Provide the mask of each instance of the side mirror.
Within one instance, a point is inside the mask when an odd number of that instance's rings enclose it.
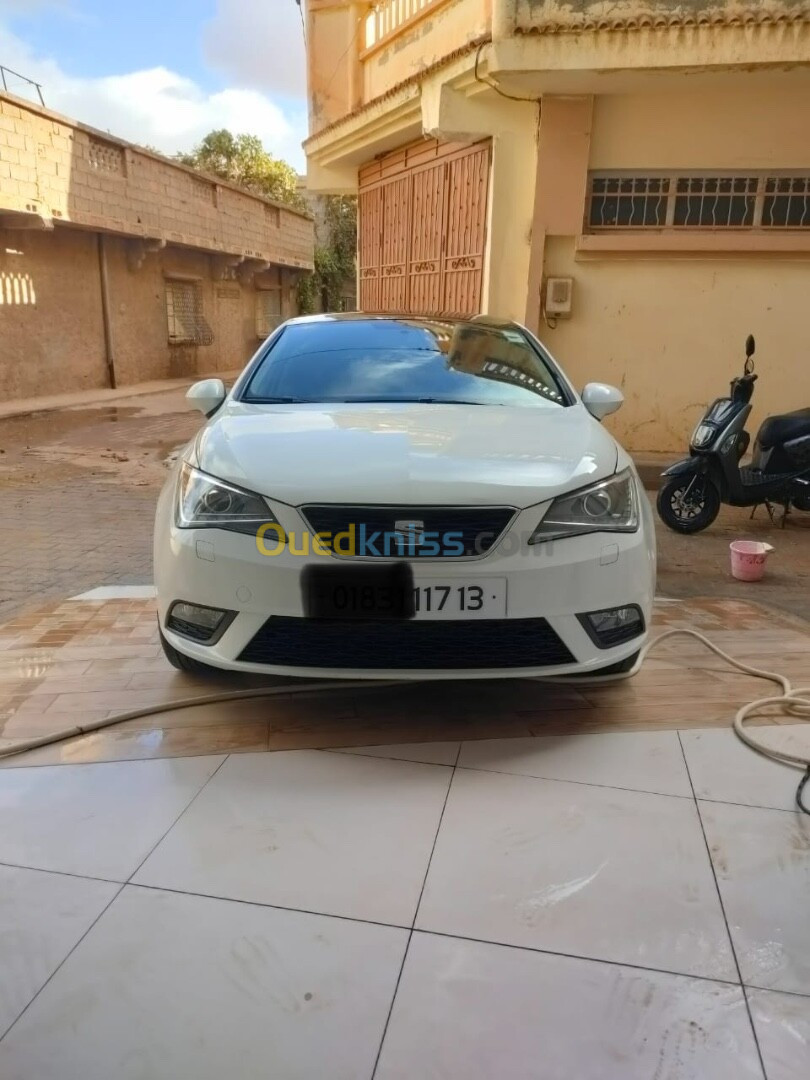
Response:
[[[755,339],[753,335],[749,334],[746,340],[745,347],[745,354],[747,359],[753,356],[755,352]]]
[[[592,382],[586,385],[581,394],[582,401],[586,408],[596,419],[600,420],[618,410],[624,402],[624,396],[620,390],[608,384]]]
[[[222,379],[212,378],[194,383],[186,393],[186,399],[192,407],[203,413],[206,417],[210,417],[222,404],[226,396],[226,390]]]

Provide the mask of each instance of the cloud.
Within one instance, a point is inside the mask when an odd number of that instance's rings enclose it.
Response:
[[[203,28],[203,48],[207,63],[237,84],[264,92],[304,101],[306,94],[306,62],[300,10],[294,0],[217,0],[216,14]]]
[[[83,16],[74,8],[70,0],[0,0],[0,18],[4,15],[24,15],[28,16],[41,12],[56,12],[62,17],[85,20]]]
[[[205,91],[194,81],[164,67],[158,67],[98,78],[79,78],[67,75],[53,59],[39,57],[24,43],[0,24],[0,53],[5,64],[42,84],[46,106],[68,116],[136,143],[150,145],[167,154],[188,150],[213,128],[227,127],[237,133],[257,134],[271,154],[284,158],[299,169],[304,166],[300,144],[306,133],[305,106],[288,105],[284,109],[257,89],[234,87],[212,92]],[[32,99],[37,92],[30,88],[9,83],[9,91]]]

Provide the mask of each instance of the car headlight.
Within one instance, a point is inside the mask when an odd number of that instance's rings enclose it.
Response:
[[[276,519],[269,509],[263,497],[208,475],[185,463],[181,469],[177,493],[176,522],[179,528],[215,528],[255,535],[260,526],[268,523],[279,527]]]
[[[636,482],[631,470],[627,469],[620,474],[568,495],[558,497],[554,500],[545,516],[529,540],[530,545],[561,538],[599,532],[635,532],[639,526],[639,508]]]
[[[715,429],[711,425],[700,423],[696,428],[691,439],[691,445],[697,448],[701,448],[709,444],[713,440],[715,433]]]

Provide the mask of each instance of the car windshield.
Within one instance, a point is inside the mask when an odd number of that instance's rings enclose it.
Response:
[[[520,329],[472,322],[441,322],[401,319],[355,319],[290,324],[274,339],[256,367],[241,397],[243,401],[261,403],[410,402],[540,407],[562,407],[571,404],[566,388],[544,356]]]

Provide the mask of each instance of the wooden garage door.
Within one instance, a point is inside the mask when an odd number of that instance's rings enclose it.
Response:
[[[424,140],[386,156],[364,167],[360,172],[359,235],[360,309],[367,311],[463,316],[479,313],[481,307],[490,157],[490,141],[469,146]]]

